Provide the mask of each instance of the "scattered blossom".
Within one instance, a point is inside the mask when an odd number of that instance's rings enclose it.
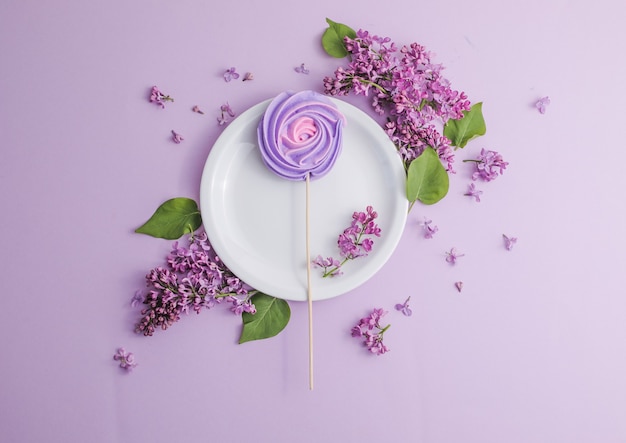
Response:
[[[446,253],[446,261],[451,264],[454,265],[458,259],[459,258],[464,256],[466,254],[459,254],[456,249],[455,247],[452,247],[450,251]]]
[[[503,233],[503,237],[505,248],[509,251],[511,251],[517,241],[517,238],[515,237],[509,237],[504,234]]]
[[[546,108],[550,103],[550,98],[547,96],[540,98],[535,104],[536,107],[541,114],[545,114]]]
[[[303,63],[299,66],[294,68],[295,72],[303,74],[309,74],[310,72],[310,70],[306,68],[305,64]]]
[[[366,212],[354,212],[352,216],[352,221],[350,226],[343,231],[339,236],[337,242],[339,253],[343,260],[336,259],[331,257],[325,259],[318,255],[312,262],[317,266],[323,268],[323,277],[336,276],[343,274],[340,270],[346,262],[363,256],[367,256],[373,247],[373,241],[371,236],[380,237],[381,230],[374,220],[379,216],[371,206],[367,206]]]
[[[459,294],[462,290],[464,285],[462,281],[458,281],[454,284]]]
[[[130,303],[131,307],[135,307],[142,303],[144,299],[144,295],[142,290],[137,290],[132,298]]]
[[[220,115],[217,119],[219,125],[223,125],[229,122],[229,119],[235,117],[236,114],[234,112],[230,106],[227,102],[220,107]]]
[[[244,78],[243,76],[242,81],[250,81],[254,79],[254,75],[250,72],[246,72],[244,75]]]
[[[425,216],[424,219],[421,223],[420,221],[420,226],[422,226],[424,231],[424,238],[429,239],[433,238],[433,235],[438,232],[438,227],[433,225],[432,224],[432,220],[428,220]]]
[[[167,265],[157,267],[149,271],[146,277],[148,292],[144,297],[140,320],[136,325],[135,332],[148,336],[152,336],[157,328],[166,329],[180,319],[181,314],[193,311],[199,314],[202,309],[210,309],[216,305],[224,302],[229,305],[232,312],[239,315],[243,312],[254,314],[256,310],[251,298],[257,292],[234,275],[223,263],[212,249],[205,232],[189,234],[185,247],[175,241],[166,261]]]
[[[199,114],[203,114],[205,113],[201,110],[200,109],[196,104],[194,107],[193,105],[192,111]]]
[[[405,302],[400,304],[400,303],[395,305],[395,309],[402,312],[405,316],[410,316],[412,315],[412,311],[409,306],[409,301],[411,297],[409,296],[405,301]]]
[[[173,130],[171,131],[172,135],[172,139],[174,142],[178,144],[182,142],[184,139],[181,134],[178,133]]]
[[[223,77],[226,82],[230,82],[231,80],[235,80],[239,78],[240,76],[236,71],[236,67],[231,67],[224,72]]]
[[[480,195],[484,192],[476,188],[474,183],[470,183],[469,186],[468,191],[463,195],[468,196],[469,196],[474,198],[476,202],[480,202]]]
[[[133,368],[137,366],[134,358],[134,354],[126,351],[123,347],[117,349],[117,351],[112,358],[116,361],[119,361],[119,366],[124,369],[128,372],[132,371]]]
[[[476,169],[472,176],[473,180],[481,179],[488,182],[493,180],[500,176],[509,164],[503,160],[502,155],[495,151],[491,150],[487,150],[483,148],[480,153],[477,159],[469,160],[463,160],[466,162],[475,162]]]
[[[154,103],[161,107],[161,108],[165,108],[165,102],[169,101],[173,102],[174,100],[173,98],[168,95],[163,94],[158,88],[157,86],[153,86],[151,90],[150,98],[149,99],[151,103]]]
[[[342,96],[351,93],[371,97],[371,105],[378,114],[388,116],[384,129],[398,149],[406,167],[423,152],[426,147],[432,147],[446,166],[448,172],[453,173],[454,155],[450,140],[438,132],[438,125],[444,124],[450,119],[461,119],[464,111],[470,110],[471,104],[465,93],[454,90],[447,79],[442,76],[443,65],[432,62],[431,54],[425,47],[415,43],[403,46],[399,50],[390,38],[372,35],[360,29],[354,39],[347,37],[343,40],[350,55],[350,61],[347,67],[340,67],[334,72],[334,76],[329,76],[324,79],[324,88],[327,95]]]
[[[351,333],[352,337],[363,338],[363,345],[367,347],[368,351],[375,355],[381,355],[389,351],[389,349],[383,342],[383,336],[390,326],[390,324],[383,327],[381,326],[380,321],[387,312],[379,308],[377,309],[373,309],[369,315],[360,319],[358,323],[352,328]]]

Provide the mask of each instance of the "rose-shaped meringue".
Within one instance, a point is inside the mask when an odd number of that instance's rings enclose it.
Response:
[[[279,176],[289,180],[304,180],[309,173],[311,179],[322,177],[329,172],[341,152],[343,127],[346,123],[346,119],[328,98],[314,91],[302,91],[297,93],[287,92],[281,93],[270,102],[258,126],[258,141],[263,160],[267,167]]]

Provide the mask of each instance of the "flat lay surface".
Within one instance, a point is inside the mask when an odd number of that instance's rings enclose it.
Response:
[[[626,304],[623,287],[626,243],[623,195],[626,154],[620,144],[626,69],[621,52],[626,36],[622,21],[626,7],[612,1],[538,0],[509,4],[487,0],[423,2],[408,1],[343,3],[324,0],[307,6],[278,0],[229,2],[116,0],[101,4],[64,0],[53,3],[0,1],[0,187],[4,256],[2,265],[4,319],[0,324],[0,440],[7,443],[46,442],[350,442],[375,441],[430,443],[626,443]],[[134,331],[142,311],[132,298],[146,287],[146,273],[165,264],[174,242],[133,232],[166,200],[183,196],[199,202],[204,218],[246,248],[230,257],[254,276],[269,277],[272,286],[284,287],[292,278],[304,293],[303,265],[280,252],[303,230],[304,208],[296,183],[268,184],[278,178],[265,175],[246,140],[225,157],[228,168],[216,168],[216,199],[200,199],[210,150],[245,112],[287,90],[324,91],[323,79],[348,61],[327,55],[320,43],[329,19],[390,39],[398,45],[424,44],[453,87],[481,106],[488,131],[457,151],[446,198],[431,206],[416,202],[398,229],[399,185],[390,169],[373,165],[377,150],[356,154],[347,146],[329,175],[311,184],[313,221],[324,230],[312,243],[312,255],[335,253],[335,239],[349,223],[352,213],[374,205],[382,231],[370,255],[346,263],[343,276],[323,279],[314,271],[321,298],[313,303],[315,389],[309,391],[307,302],[290,300],[291,319],[276,337],[238,344],[243,320],[224,304],[184,315],[166,330],[147,337]],[[374,309],[383,309],[387,354],[373,355],[350,330]],[[363,95],[335,97],[363,129],[346,137],[363,141],[374,122],[385,123]],[[471,180],[482,149],[500,152],[509,165],[495,181]],[[174,99],[160,107],[148,99],[154,85]],[[119,347],[134,355],[132,372],[120,367]],[[335,293],[329,287],[358,277],[367,274],[358,284]],[[240,76],[225,82],[224,73],[233,67]],[[301,260],[303,245],[286,251]],[[536,103],[547,96],[542,112]],[[429,239],[427,227],[438,228]]]

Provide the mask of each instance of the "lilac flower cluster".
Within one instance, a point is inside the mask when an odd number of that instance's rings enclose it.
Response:
[[[256,292],[229,271],[212,249],[205,232],[189,235],[187,247],[182,246],[175,242],[167,259],[167,267],[155,267],[145,276],[149,290],[142,301],[145,306],[141,312],[141,320],[137,323],[135,331],[150,337],[159,326],[164,330],[180,319],[180,314],[192,311],[199,313],[204,308],[209,309],[224,301],[231,304],[230,308],[233,313],[240,315],[244,312],[254,314],[256,310],[251,298]]]
[[[389,352],[389,348],[383,343],[383,336],[390,326],[390,324],[383,327],[381,326],[380,321],[387,312],[379,308],[377,309],[373,309],[369,315],[360,319],[356,326],[353,327],[351,331],[352,337],[363,338],[363,343],[372,354],[379,355]]]
[[[359,30],[355,39],[345,38],[344,41],[350,56],[350,62],[346,68],[340,67],[334,72],[334,77],[327,76],[324,80],[324,87],[327,94],[338,96],[346,95],[353,91],[357,95],[372,96],[371,104],[376,112],[381,115],[386,114],[388,120],[383,127],[398,149],[407,167],[413,159],[419,156],[427,146],[435,149],[449,172],[453,172],[454,154],[449,140],[438,132],[435,125],[439,123],[444,124],[450,119],[459,119],[463,117],[463,111],[468,111],[471,106],[466,94],[452,89],[448,80],[442,76],[443,65],[431,62],[431,54],[422,46],[416,43],[401,47],[399,51],[390,38],[371,35],[366,31]]]
[[[509,162],[505,162],[501,154],[495,151],[482,148],[480,154],[476,160],[467,160],[475,163],[476,169],[472,176],[473,180],[481,179],[488,182],[494,180],[500,175],[502,175]]]
[[[319,254],[311,263],[324,269],[322,277],[337,276],[342,274],[341,268],[348,260],[352,260],[363,256],[367,256],[373,247],[373,240],[370,236],[380,237],[381,230],[374,220],[378,217],[377,212],[373,210],[372,206],[367,206],[366,212],[353,212],[351,225],[340,234],[337,242],[342,260],[331,257],[324,258]]]
[[[161,108],[165,108],[165,102],[169,101],[173,102],[175,100],[169,96],[162,93],[157,86],[153,86],[151,90],[150,98],[149,99],[151,103],[154,103],[161,107]]]

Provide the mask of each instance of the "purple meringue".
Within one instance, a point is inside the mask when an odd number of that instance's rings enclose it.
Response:
[[[345,118],[328,98],[317,92],[307,90],[295,93],[283,92],[271,101],[264,114],[257,129],[259,145],[263,161],[269,169],[281,177],[290,180],[304,180],[309,173],[311,179],[322,177],[330,171],[341,152],[343,127],[347,124]]]

